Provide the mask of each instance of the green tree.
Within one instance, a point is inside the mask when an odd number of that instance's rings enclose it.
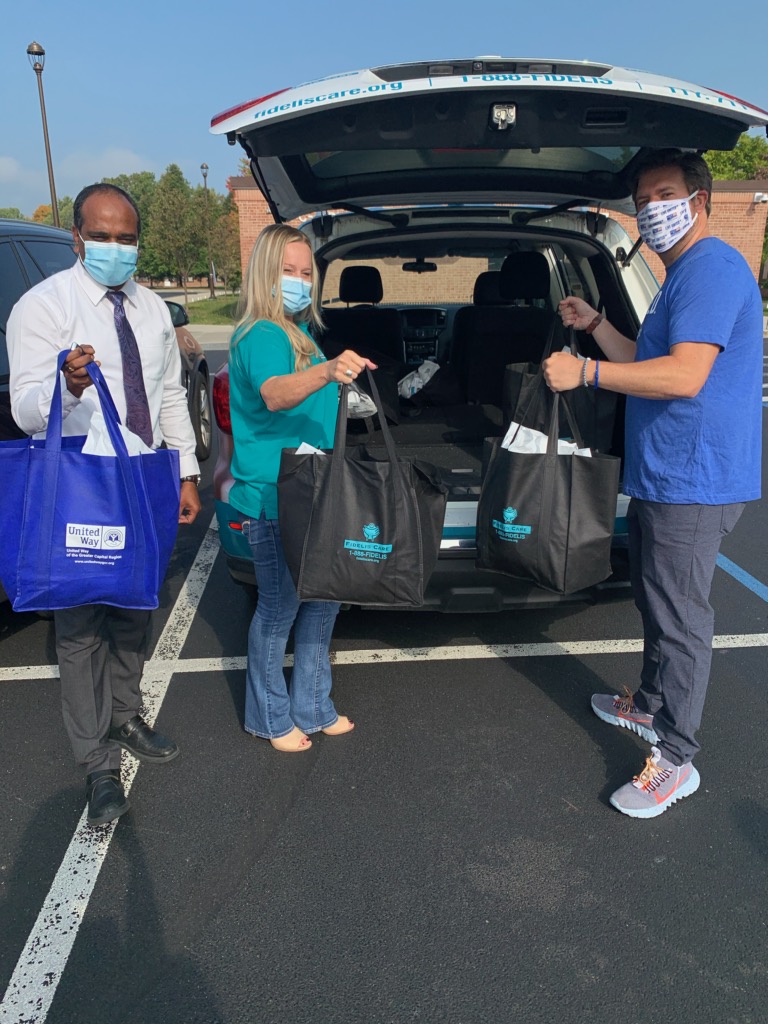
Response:
[[[211,229],[211,254],[217,275],[223,281],[225,289],[234,292],[241,282],[241,269],[239,215],[236,206],[229,196],[220,203],[221,211]]]
[[[0,218],[4,218],[20,220],[24,220],[26,219],[18,208],[0,208]]]
[[[156,280],[161,280],[174,272],[169,260],[163,260],[153,248],[149,229],[152,216],[152,208],[157,182],[154,173],[146,171],[129,174],[123,174],[102,180],[106,183],[113,184],[121,188],[129,194],[139,209],[142,225],[142,232],[139,244],[139,257],[137,267],[137,273],[140,278],[148,279],[151,283]]]
[[[768,141],[760,136],[752,136],[745,133],[740,138],[733,151],[711,151],[704,155],[714,179],[723,180],[757,180],[768,179]],[[762,258],[764,262],[768,261],[768,223],[763,243]]]
[[[73,226],[74,222],[74,201],[72,197],[65,196],[57,200],[60,227],[70,230]]]
[[[74,219],[73,200],[70,196],[65,196],[57,199],[57,204],[59,216],[59,226],[68,230],[72,228]],[[49,225],[53,225],[53,219],[51,205],[39,206],[33,216],[33,220]]]
[[[187,300],[188,279],[205,250],[204,218],[202,214],[203,204],[194,194],[179,167],[171,163],[157,183],[152,200],[146,241],[154,250],[160,260],[168,263],[174,275],[180,279]]]
[[[768,141],[760,136],[752,136],[745,133],[740,138],[735,148],[728,151],[712,151],[705,153],[704,157],[710,168],[713,178],[719,180],[748,180],[768,178]]]

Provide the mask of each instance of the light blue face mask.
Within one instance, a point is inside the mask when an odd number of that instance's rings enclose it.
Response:
[[[117,287],[128,281],[133,275],[136,268],[138,256],[138,247],[134,245],[127,245],[83,240],[80,236],[85,248],[85,256],[82,262],[86,270],[95,281],[107,287]]]
[[[305,279],[288,276],[283,276],[281,280],[281,287],[285,312],[289,315],[294,315],[306,309],[311,303],[311,283]]]

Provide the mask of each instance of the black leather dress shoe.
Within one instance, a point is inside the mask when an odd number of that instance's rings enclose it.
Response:
[[[152,729],[140,716],[138,714],[120,727],[112,727],[109,733],[109,739],[113,740],[140,760],[147,762],[162,763],[173,759],[179,754],[179,748],[173,741]]]
[[[130,804],[125,794],[121,783],[119,769],[108,769],[87,774],[88,824],[97,825],[105,824],[117,818],[129,810]]]

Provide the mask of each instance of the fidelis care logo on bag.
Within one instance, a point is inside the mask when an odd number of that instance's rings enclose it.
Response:
[[[361,561],[368,561],[377,562],[386,560],[393,549],[393,545],[376,543],[377,539],[380,535],[380,530],[377,524],[372,522],[362,525],[363,540],[344,539],[344,548],[349,551],[350,555]]]
[[[518,512],[515,508],[508,506],[502,510],[502,520],[492,519],[492,526],[499,539],[516,543],[524,539],[531,534],[532,530],[530,526],[521,525],[516,523]]]

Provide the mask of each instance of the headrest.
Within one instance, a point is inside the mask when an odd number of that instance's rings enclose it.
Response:
[[[508,302],[518,299],[528,300],[549,298],[550,290],[550,277],[549,266],[544,255],[538,252],[517,252],[507,256],[500,270],[499,290],[503,300]]]
[[[502,297],[499,290],[500,282],[500,271],[487,271],[479,274],[475,282],[473,296],[473,303],[477,306],[490,306],[503,304],[507,304],[507,300]]]
[[[343,269],[340,277],[339,288],[339,297],[342,302],[349,303],[369,303],[374,304],[380,302],[383,296],[383,290],[380,272],[377,268],[365,266],[351,266]]]

